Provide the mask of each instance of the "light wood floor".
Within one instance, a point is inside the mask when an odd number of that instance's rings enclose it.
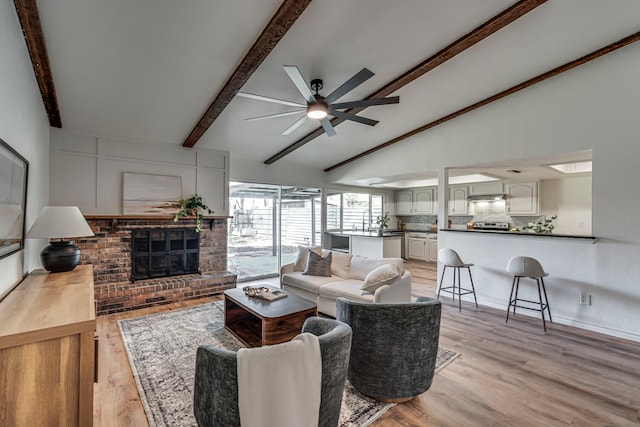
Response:
[[[519,314],[506,325],[503,311],[464,303],[461,314],[446,294],[441,298],[443,305],[440,345],[461,353],[460,357],[437,374],[430,390],[412,401],[395,406],[374,423],[373,427],[404,426],[640,426],[640,344],[562,325],[547,324],[548,332],[543,332],[540,319]],[[94,419],[96,427],[148,426],[116,323],[118,319],[153,313],[203,303],[217,298],[201,300],[100,317],[97,322],[100,339],[99,382],[95,388]],[[423,295],[434,297],[436,289],[435,264],[408,261],[405,266],[412,272],[414,297]],[[505,283],[505,296],[511,284]]]

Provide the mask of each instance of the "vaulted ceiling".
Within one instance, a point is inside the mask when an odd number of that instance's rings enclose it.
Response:
[[[640,38],[640,3],[636,0],[520,0],[396,0],[304,0],[192,0],[185,2],[168,0],[36,1],[45,43],[62,126],[139,140],[227,150],[235,157],[270,163],[285,161],[327,170],[379,146],[424,130],[440,119],[568,63],[626,38],[629,44]],[[351,122],[336,123],[337,136],[329,137],[321,132],[317,120],[309,120],[289,135],[281,135],[299,116],[252,121],[247,118],[288,111],[291,107],[234,96],[237,90],[297,102],[305,102],[300,94],[281,66],[297,65],[307,81],[317,78],[323,79],[325,96],[365,66],[376,74],[339,100],[352,101],[378,95],[400,95],[400,104],[370,107],[358,114],[381,121],[374,127]],[[30,15],[35,0],[15,0],[21,16]]]

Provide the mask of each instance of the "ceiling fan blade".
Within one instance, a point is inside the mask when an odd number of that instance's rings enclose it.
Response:
[[[299,91],[303,96],[307,102],[313,103],[317,102],[315,98],[297,66],[284,65],[283,68]]]
[[[363,117],[348,113],[340,111],[331,111],[330,114],[342,119],[349,120],[368,125],[375,126],[379,121]]]
[[[325,102],[329,103],[329,104],[343,96],[376,74],[366,68],[364,68],[357,73],[335,90],[325,98]]]
[[[398,95],[393,97],[382,98],[366,99],[357,101],[338,103],[331,104],[330,107],[332,109],[345,109],[365,107],[371,106],[391,104],[395,104],[399,103],[399,99]]]
[[[336,132],[333,126],[329,120],[325,117],[326,118],[320,119],[320,122],[327,136],[331,137],[336,135]]]
[[[295,122],[288,128],[284,131],[283,131],[281,135],[287,135],[291,133],[305,122],[307,118],[306,114],[300,118],[300,119]]]
[[[293,111],[285,112],[273,114],[243,119],[246,121],[254,121],[273,118],[282,117],[303,113],[306,110],[297,110]]]
[[[283,100],[254,94],[249,93],[239,92],[235,95],[256,100],[264,101],[274,103],[290,106],[301,107],[306,107],[306,105],[304,104]]]

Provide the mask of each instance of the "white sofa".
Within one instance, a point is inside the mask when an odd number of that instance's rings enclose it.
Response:
[[[411,299],[411,273],[404,269],[402,258],[372,258],[321,249],[324,257],[331,251],[331,275],[327,277],[303,274],[305,259],[303,263],[300,259],[300,253],[297,262],[282,266],[280,280],[283,289],[309,300],[316,302],[319,312],[336,317],[336,298],[341,297],[358,301],[382,303],[409,303]],[[375,288],[372,292],[362,289],[365,282],[370,289]],[[397,271],[397,277],[391,277],[388,271]]]

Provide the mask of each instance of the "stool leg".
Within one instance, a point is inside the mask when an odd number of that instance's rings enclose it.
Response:
[[[512,286],[510,294],[509,301],[506,313],[506,319],[505,323],[508,322],[509,318],[509,315],[513,298],[514,291],[516,282],[516,277],[515,275],[512,282]]]
[[[536,278],[540,303],[541,314],[542,318],[543,326],[544,331],[546,332],[546,327],[544,311],[544,306],[542,300],[541,286],[540,282],[540,278]]]
[[[541,276],[540,280],[542,285],[542,288],[546,304],[546,306],[549,317],[550,322],[554,322],[552,320],[549,303],[548,304],[548,299],[546,291],[546,287],[545,287],[543,278]]]
[[[473,293],[476,308],[478,308],[477,298],[476,297],[475,288],[473,283],[472,276],[470,271],[470,267],[467,267],[470,279],[470,281]]]
[[[439,286],[438,285],[437,298],[435,299],[439,299],[440,293],[440,292],[442,285],[445,273],[447,267],[448,266],[444,265]]]
[[[516,281],[515,294],[513,308],[513,313],[515,316],[516,311],[516,307],[518,298],[519,286],[520,277],[518,276],[516,276],[515,281]]]
[[[459,313],[461,310],[461,276],[460,267],[455,267],[455,270],[457,270],[458,286],[458,295],[459,309]]]
[[[452,267],[453,271],[452,282],[452,299],[455,303],[456,287],[456,273],[457,269],[456,267]]]

